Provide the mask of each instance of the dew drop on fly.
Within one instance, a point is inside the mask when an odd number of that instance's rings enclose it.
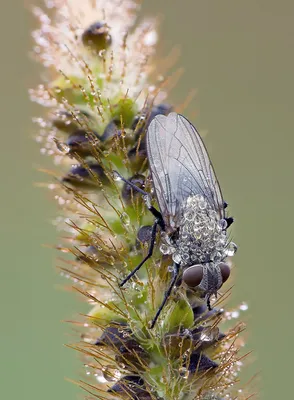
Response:
[[[154,326],[161,312],[178,280],[182,277],[182,281],[191,289],[197,289],[200,297],[206,299],[210,310],[210,297],[215,295],[230,275],[230,268],[225,259],[235,254],[237,247],[227,236],[227,229],[234,220],[226,214],[227,204],[223,199],[222,193],[211,162],[204,144],[195,127],[184,117],[172,111],[169,115],[157,115],[148,126],[146,137],[147,154],[155,198],[158,204],[159,210],[152,206],[151,195],[123,177],[119,176],[124,182],[143,195],[146,206],[155,218],[151,231],[148,254],[134,270],[121,282],[121,287],[133,276],[152,255],[155,243],[157,226],[163,231],[165,236],[160,245],[160,249],[163,255],[172,254],[172,277],[162,302],[150,326]]]

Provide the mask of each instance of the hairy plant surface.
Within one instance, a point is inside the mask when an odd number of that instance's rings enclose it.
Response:
[[[151,120],[158,114],[166,114],[175,109],[167,101],[167,92],[176,77],[163,78],[153,60],[157,37],[155,21],[147,20],[136,25],[137,3],[129,0],[84,0],[48,0],[46,5],[49,10],[33,9],[41,27],[33,33],[35,41],[35,56],[45,65],[43,83],[29,93],[32,99],[47,108],[46,118],[35,118],[40,128],[37,138],[43,154],[52,157],[55,167],[48,187],[62,210],[55,223],[62,232],[58,249],[70,255],[63,261],[62,274],[71,279],[75,289],[84,295],[89,304],[89,313],[75,323],[80,327],[81,341],[71,346],[81,352],[86,369],[85,379],[78,383],[94,398],[102,399],[179,400],[199,399],[203,400],[244,399],[248,398],[238,383],[238,375],[243,362],[239,350],[243,343],[240,334],[245,327],[241,322],[233,326],[227,321],[239,318],[240,311],[247,309],[246,303],[231,311],[226,311],[219,306],[229,294],[223,286],[222,294],[211,310],[182,284],[177,285],[154,328],[150,330],[150,323],[161,303],[171,277],[171,256],[160,250],[160,235],[159,230],[153,256],[122,289],[119,284],[131,270],[137,266],[147,254],[150,229],[154,219],[147,209],[141,194],[130,188],[112,171],[117,171],[136,185],[151,194],[154,206],[157,207],[147,162],[145,135]]]

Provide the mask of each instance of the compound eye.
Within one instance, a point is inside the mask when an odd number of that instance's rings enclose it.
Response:
[[[203,276],[203,267],[200,265],[195,265],[186,269],[183,273],[182,279],[187,285],[188,286],[192,288],[197,286],[201,283]]]
[[[222,262],[218,265],[219,267],[221,272],[222,278],[223,283],[226,282],[230,275],[230,268],[228,264],[223,262]]]

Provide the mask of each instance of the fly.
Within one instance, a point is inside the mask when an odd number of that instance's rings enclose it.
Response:
[[[210,296],[215,295],[225,281],[230,277],[230,267],[224,260],[235,253],[237,246],[228,240],[227,229],[233,222],[233,217],[226,217],[226,204],[223,199],[220,187],[206,149],[202,140],[195,127],[182,115],[172,112],[168,116],[160,115],[156,116],[149,125],[146,135],[147,154],[154,189],[160,212],[152,206],[149,194],[116,173],[124,182],[143,195],[147,207],[155,218],[151,231],[148,253],[138,266],[120,283],[121,288],[132,277],[153,254],[158,225],[162,231],[160,250],[162,254],[170,255],[173,261],[173,269],[172,278],[163,300],[151,324],[153,328],[177,281],[181,275],[184,283],[190,288],[199,292],[199,296],[206,299],[208,308],[211,309],[210,302]]]

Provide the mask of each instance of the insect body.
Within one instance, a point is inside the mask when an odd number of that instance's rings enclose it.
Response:
[[[159,207],[160,213],[151,205],[150,196],[142,190],[122,177],[125,182],[144,195],[147,206],[156,218],[152,230],[148,254],[142,261],[122,282],[121,287],[127,282],[152,254],[154,246],[157,226],[162,229],[162,241],[160,247],[162,253],[171,255],[173,262],[173,278],[161,305],[152,321],[151,328],[153,327],[171,292],[181,272],[182,280],[188,287],[196,289],[201,297],[206,297],[209,309],[211,295],[215,294],[229,276],[230,270],[228,264],[224,262],[227,256],[233,255],[236,250],[236,245],[228,240],[226,230],[234,219],[226,217],[225,209],[227,205],[223,200],[221,190],[205,147],[198,132],[188,120],[181,115],[173,112],[167,116],[159,115],[154,118],[148,128],[146,139],[148,159],[155,193]]]

